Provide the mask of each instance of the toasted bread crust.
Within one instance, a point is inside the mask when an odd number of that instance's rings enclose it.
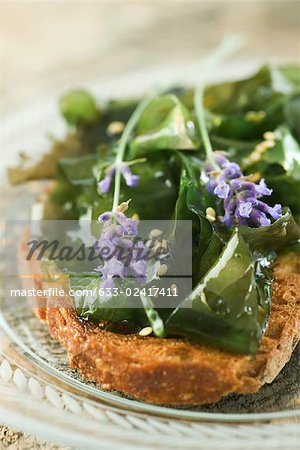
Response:
[[[85,379],[99,383],[103,388],[117,390],[135,398],[158,404],[186,405],[212,403],[231,393],[251,393],[256,391],[265,383],[270,383],[289,360],[294,349],[300,338],[300,270],[300,257],[293,252],[280,257],[274,268],[275,278],[272,297],[272,310],[267,330],[261,342],[256,356],[238,355],[204,344],[191,342],[187,339],[144,337],[135,334],[123,335],[106,331],[103,326],[96,326],[88,322],[79,321],[71,297],[55,298],[55,308],[51,306],[46,298],[45,303],[34,310],[37,316],[48,324],[51,337],[65,347],[68,353],[71,367],[79,370]],[[35,263],[32,269],[37,274],[38,267]],[[61,300],[63,307],[56,307]],[[66,301],[70,306],[66,308]]]

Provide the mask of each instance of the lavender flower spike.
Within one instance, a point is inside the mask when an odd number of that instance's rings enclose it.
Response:
[[[218,196],[221,199],[226,199],[228,196],[230,191],[230,187],[225,181],[221,181],[214,189],[214,194]]]
[[[128,165],[123,163],[121,167],[121,172],[125,181],[127,186],[132,187],[136,187],[138,184],[140,177],[140,176],[132,174],[132,172]]]
[[[206,173],[208,177],[208,182],[206,188],[209,193],[215,195],[222,201],[222,205],[224,209],[224,215],[220,219],[226,226],[230,227],[236,224],[252,227],[259,227],[271,225],[271,220],[278,220],[282,215],[282,207],[277,203],[273,208],[259,199],[263,196],[271,196],[272,190],[267,187],[264,179],[260,180],[259,185],[246,179],[237,163],[231,162],[221,152],[214,152],[214,159],[220,170],[212,169],[210,162],[206,166]]]
[[[134,279],[141,284],[145,283],[146,279],[147,265],[147,258],[149,253],[149,249],[144,242],[138,239],[139,221],[128,218],[123,212],[118,211],[116,212],[104,212],[99,216],[98,221],[102,223],[102,231],[100,237],[94,240],[94,245],[99,255],[102,257],[103,263],[94,270],[101,272],[103,282],[102,287],[108,291],[107,297],[111,296],[110,290],[114,287],[114,281],[117,277],[123,279],[127,277]]]
[[[139,175],[134,175],[129,167],[127,163],[122,163],[121,166],[120,170],[123,177],[127,186],[132,187],[136,187],[138,184],[140,177]],[[101,193],[105,193],[109,192],[110,188],[113,178],[115,175],[115,165],[110,165],[106,171],[105,177],[98,183],[98,186]]]
[[[107,169],[106,173],[105,178],[101,180],[98,184],[98,186],[100,190],[102,193],[106,193],[109,191],[111,184],[112,181],[115,174],[115,168],[112,166],[111,166]]]

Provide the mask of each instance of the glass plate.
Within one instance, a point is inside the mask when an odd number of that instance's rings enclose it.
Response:
[[[0,371],[0,380],[9,364],[14,371],[7,389],[0,384],[0,391],[7,400],[7,413],[0,405],[0,417],[9,420],[12,425],[39,434],[47,439],[56,439],[69,445],[76,445],[80,442],[87,443],[88,432],[90,447],[101,448],[99,438],[104,448],[113,448],[130,443],[129,449],[140,444],[166,448],[172,441],[172,448],[180,447],[176,438],[177,434],[185,436],[187,448],[199,443],[199,432],[209,448],[212,438],[225,448],[224,435],[232,433],[230,449],[252,434],[251,427],[238,428],[224,427],[225,423],[256,423],[256,438],[250,441],[256,445],[267,435],[278,444],[282,432],[277,425],[264,429],[265,422],[300,418],[299,400],[300,394],[299,365],[300,347],[296,349],[290,361],[272,384],[263,386],[255,395],[232,395],[213,405],[181,408],[162,407],[133,400],[113,391],[107,391],[94,383],[84,381],[77,372],[69,368],[67,355],[64,349],[50,338],[47,327],[38,321],[27,307],[11,310],[5,307],[5,298],[1,294],[0,305],[0,325],[4,333],[1,337],[2,360],[6,361]],[[30,149],[32,155],[48,149],[47,131],[58,137],[64,135],[65,129],[56,111],[57,92],[41,103],[4,119],[2,126],[3,146],[6,150],[0,171],[6,166],[15,164],[20,147]],[[107,98],[140,94],[151,85],[182,83],[192,84],[197,77],[197,66],[187,72],[185,68],[171,67],[125,75],[86,83],[86,87],[101,97]],[[29,183],[26,188],[2,186],[1,204],[5,206],[5,218],[25,219],[35,194],[40,188],[40,183]],[[19,392],[32,393],[30,379],[37,380],[43,391],[39,406],[34,402],[32,396],[27,401],[25,410]],[[250,71],[253,65],[224,68],[223,77],[228,78],[233,73],[236,78]],[[298,439],[297,429],[289,423],[290,435]],[[92,424],[91,417],[104,425],[101,430]],[[145,430],[155,432],[149,441],[145,436]],[[26,385],[22,383],[18,370],[25,375]],[[120,441],[118,434],[121,428],[125,439]],[[68,416],[76,410],[78,404],[76,419]],[[56,407],[55,415],[49,406],[49,402]],[[90,420],[86,420],[83,410],[88,411]],[[18,396],[11,386],[18,391]],[[210,422],[209,428],[205,423]]]
[[[76,370],[72,370],[69,366],[68,357],[64,348],[50,338],[48,327],[39,321],[27,306],[9,312],[7,308],[3,308],[0,314],[0,324],[10,338],[15,349],[21,349],[23,354],[38,366],[54,377],[94,399],[99,400],[111,405],[130,411],[143,412],[171,418],[186,419],[197,421],[203,420],[229,422],[241,422],[257,420],[267,420],[279,418],[300,417],[300,412],[298,401],[300,394],[299,369],[300,355],[300,344],[295,350],[290,361],[271,384],[265,384],[256,394],[240,395],[233,394],[212,405],[185,407],[169,407],[153,405],[132,399],[116,391],[106,390],[95,383],[85,381]]]

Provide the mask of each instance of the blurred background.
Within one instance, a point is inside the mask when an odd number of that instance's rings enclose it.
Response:
[[[0,70],[1,74],[0,93],[0,113],[7,113],[24,104],[38,99],[65,85],[81,85],[84,81],[107,75],[121,73],[127,70],[151,67],[166,63],[179,64],[188,63],[200,57],[214,47],[226,32],[242,32],[248,35],[249,41],[237,57],[245,59],[300,61],[300,2],[288,0],[251,1],[243,0],[203,1],[175,0],[105,1],[34,1],[0,1]]]

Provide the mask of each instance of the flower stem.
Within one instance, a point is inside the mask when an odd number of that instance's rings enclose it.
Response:
[[[121,166],[123,161],[126,148],[131,135],[141,115],[150,102],[154,98],[153,96],[149,96],[139,103],[127,123],[120,139],[119,145],[115,162],[115,170],[114,193],[112,212],[116,212],[119,204],[120,191],[121,177]]]
[[[236,34],[230,34],[225,37],[221,43],[211,55],[204,61],[204,65],[201,76],[203,81],[196,87],[194,97],[195,111],[207,158],[214,167],[218,168],[213,155],[213,149],[210,141],[205,119],[204,96],[204,88],[205,80],[210,71],[218,66],[221,61],[239,48],[244,42],[243,36]]]
[[[205,114],[204,110],[203,99],[204,94],[202,85],[199,85],[195,90],[195,94],[194,98],[196,117],[197,115],[198,123],[199,127],[202,138],[207,159],[214,167],[219,168],[215,161],[213,153],[213,149],[211,143],[207,129],[205,118]]]

